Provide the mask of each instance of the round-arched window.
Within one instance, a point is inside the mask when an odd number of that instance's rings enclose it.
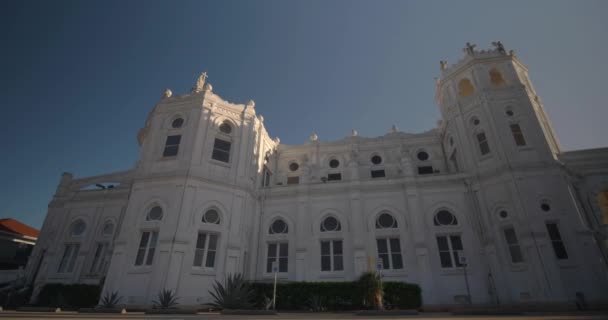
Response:
[[[379,155],[375,155],[371,157],[371,160],[372,164],[377,165],[381,163],[382,163],[382,157],[379,156]]]
[[[71,226],[70,231],[70,235],[73,236],[79,236],[83,234],[86,229],[86,224],[85,222],[81,220],[76,220]]]
[[[429,159],[429,154],[425,151],[421,151],[419,152],[418,152],[417,156],[418,160],[423,161],[425,161]]]
[[[299,167],[298,163],[294,162],[293,162],[289,164],[289,167],[290,171],[296,171],[300,168]]]
[[[441,210],[435,215],[434,220],[434,225],[437,226],[449,226],[458,225],[457,217],[450,212],[446,210]]]
[[[506,83],[502,75],[498,70],[494,69],[491,69],[489,73],[491,82],[493,85],[500,86]]]
[[[202,223],[219,224],[220,222],[220,216],[217,210],[215,209],[208,209],[204,214],[202,218]]]
[[[398,226],[396,219],[390,214],[388,213],[382,213],[377,217],[376,222],[376,228],[378,229],[382,229],[397,228]]]
[[[269,229],[269,234],[284,234],[288,233],[288,225],[281,219],[276,219],[271,225]]]
[[[106,222],[103,227],[102,231],[102,235],[107,236],[109,236],[113,234],[114,228],[114,224],[111,222]]]
[[[163,215],[163,211],[161,207],[159,206],[154,206],[149,212],[146,218],[146,220],[151,221],[155,221],[162,220]]]
[[[475,126],[478,126],[480,124],[480,120],[476,117],[473,117],[471,120],[471,124]]]
[[[321,224],[321,230],[322,232],[333,231],[339,231],[341,230],[341,226],[339,220],[334,217],[330,216],[330,217],[325,218]]]
[[[540,205],[541,210],[547,212],[551,210],[551,207],[549,203],[545,201]]]
[[[336,159],[333,159],[329,161],[329,166],[332,168],[337,168],[339,166],[340,162]]]
[[[231,133],[232,129],[232,127],[227,122],[223,122],[220,126],[219,129],[222,133],[229,134]]]
[[[458,84],[458,90],[459,95],[463,97],[467,97],[473,95],[473,94],[475,90],[470,80],[465,78],[465,79],[460,80]]]
[[[172,124],[172,128],[181,128],[183,126],[184,120],[183,118],[177,118],[173,120]]]

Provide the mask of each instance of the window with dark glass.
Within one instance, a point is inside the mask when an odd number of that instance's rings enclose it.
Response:
[[[446,210],[441,210],[435,215],[434,220],[434,225],[437,226],[453,226],[458,225],[458,221],[455,215],[450,212]]]
[[[526,142],[522,131],[519,125],[520,124],[511,124],[510,127],[514,140],[517,146],[525,146]]]
[[[382,162],[382,158],[378,155],[375,155],[371,157],[371,160],[372,164],[377,165],[381,163]]]
[[[299,176],[296,176],[292,177],[288,177],[287,180],[287,184],[290,185],[295,184],[299,184]]]
[[[268,187],[270,184],[271,176],[272,174],[269,169],[265,166],[264,166],[262,174],[262,187]]]
[[[165,157],[176,156],[178,153],[179,146],[181,139],[181,135],[173,135],[167,137],[163,153],[164,158]]]
[[[485,155],[490,153],[490,150],[488,141],[486,136],[485,133],[481,132],[476,135],[478,142],[481,155]]]
[[[555,254],[558,259],[563,260],[568,259],[568,255],[557,224],[555,223],[547,223],[546,225],[553,248]]]
[[[173,120],[172,124],[172,128],[181,128],[184,122],[184,119],[182,118],[178,118],[174,120]]]
[[[212,159],[219,161],[228,163],[230,159],[230,154],[231,142],[219,139],[216,138],[214,142],[213,152],[212,155]]]
[[[328,177],[328,181],[336,181],[341,180],[341,173],[329,173],[327,179]]]
[[[58,268],[58,273],[68,273],[73,271],[78,254],[79,254],[80,244],[76,243],[66,244],[64,248],[64,252]]]
[[[387,238],[377,238],[378,257],[382,264],[384,270],[393,269],[403,269],[402,255],[400,247],[400,242],[399,237],[389,237]]]
[[[278,266],[278,272],[284,273],[288,271],[288,243],[284,242],[269,242],[267,249],[267,259],[266,272],[271,274],[272,270],[272,264],[277,262]]]
[[[339,161],[335,159],[331,159],[333,160],[330,160],[329,165],[331,168],[337,168],[339,165]]]
[[[434,170],[432,166],[419,166],[418,169],[418,174],[422,175],[427,174],[433,174],[434,172]]]
[[[93,261],[90,268],[90,273],[95,274],[100,273],[102,272],[105,265],[107,245],[107,243],[101,242],[97,243],[97,244],[93,259]]]
[[[193,266],[198,267],[203,267],[203,263],[205,268],[214,268],[216,258],[217,242],[218,237],[216,234],[204,233],[202,232],[198,234],[193,265]]]
[[[136,257],[135,266],[148,265],[152,265],[153,260],[155,252],[155,249],[158,237],[158,231],[147,231],[142,233],[137,253]]]
[[[504,229],[504,233],[505,239],[507,243],[512,263],[519,263],[523,262],[523,258],[520,246],[518,241],[517,236],[513,227],[509,227]]]
[[[327,240],[325,241],[321,241],[321,271],[343,271],[343,259],[342,240]]]
[[[428,153],[424,151],[419,151],[421,152],[418,152],[417,156],[418,160],[423,161],[425,161],[429,159],[429,155]]]
[[[376,170],[371,170],[371,177],[374,178],[380,178],[385,177],[385,170],[383,169],[380,169]]]
[[[463,249],[463,247],[460,235],[446,235],[442,236],[438,236],[436,237],[441,266],[443,268],[462,267],[459,258]]]

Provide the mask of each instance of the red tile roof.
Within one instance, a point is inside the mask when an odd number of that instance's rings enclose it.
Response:
[[[22,223],[14,219],[10,218],[0,219],[0,230],[26,236],[37,238],[39,234],[39,230]]]

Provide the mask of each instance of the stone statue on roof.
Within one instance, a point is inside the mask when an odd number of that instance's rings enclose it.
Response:
[[[496,41],[491,43],[496,49],[500,54],[506,54],[506,51],[501,41]]]
[[[474,50],[476,46],[477,45],[468,42],[467,41],[466,46],[463,50],[465,51],[465,53],[472,56],[474,54]]]
[[[207,77],[207,72],[203,72],[198,78],[196,83],[195,86],[192,91],[195,92],[200,92],[204,90],[205,82],[208,76]]]

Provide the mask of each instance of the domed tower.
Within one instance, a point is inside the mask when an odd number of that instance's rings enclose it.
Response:
[[[181,298],[180,305],[195,305],[212,301],[208,293],[215,280],[222,280],[226,274],[245,273],[256,250],[252,246],[255,228],[261,211],[257,192],[262,185],[265,156],[278,144],[266,133],[261,116],[256,115],[255,104],[252,100],[245,104],[229,103],[213,92],[203,72],[189,94],[175,95],[167,89],[147,118],[144,128],[139,131],[140,157],[135,168],[132,189],[119,231],[103,292],[119,291],[129,305],[149,305],[159,291],[165,289],[173,290]]]
[[[444,143],[450,164],[455,171],[480,169],[501,165],[514,166],[525,163],[547,163],[554,159],[559,150],[559,145],[540,101],[528,77],[528,70],[519,60],[512,51],[507,52],[500,42],[494,42],[495,50],[477,51],[474,45],[468,43],[464,50],[465,56],[456,64],[449,66],[446,61],[441,61],[441,75],[437,82],[436,100],[439,105],[444,121]]]
[[[446,155],[451,171],[462,174],[467,196],[470,201],[469,217],[474,223],[481,246],[480,254],[487,270],[495,300],[510,303],[541,301],[571,301],[582,295],[588,298],[601,298],[601,288],[606,288],[606,280],[596,276],[604,268],[596,257],[599,253],[580,212],[580,205],[573,193],[568,174],[556,159],[561,150],[543,107],[529,79],[527,69],[511,51],[507,52],[500,42],[494,42],[494,50],[475,50],[475,45],[467,43],[463,59],[450,67],[444,60],[440,63],[441,75],[437,82],[436,98],[443,117],[440,128]]]

